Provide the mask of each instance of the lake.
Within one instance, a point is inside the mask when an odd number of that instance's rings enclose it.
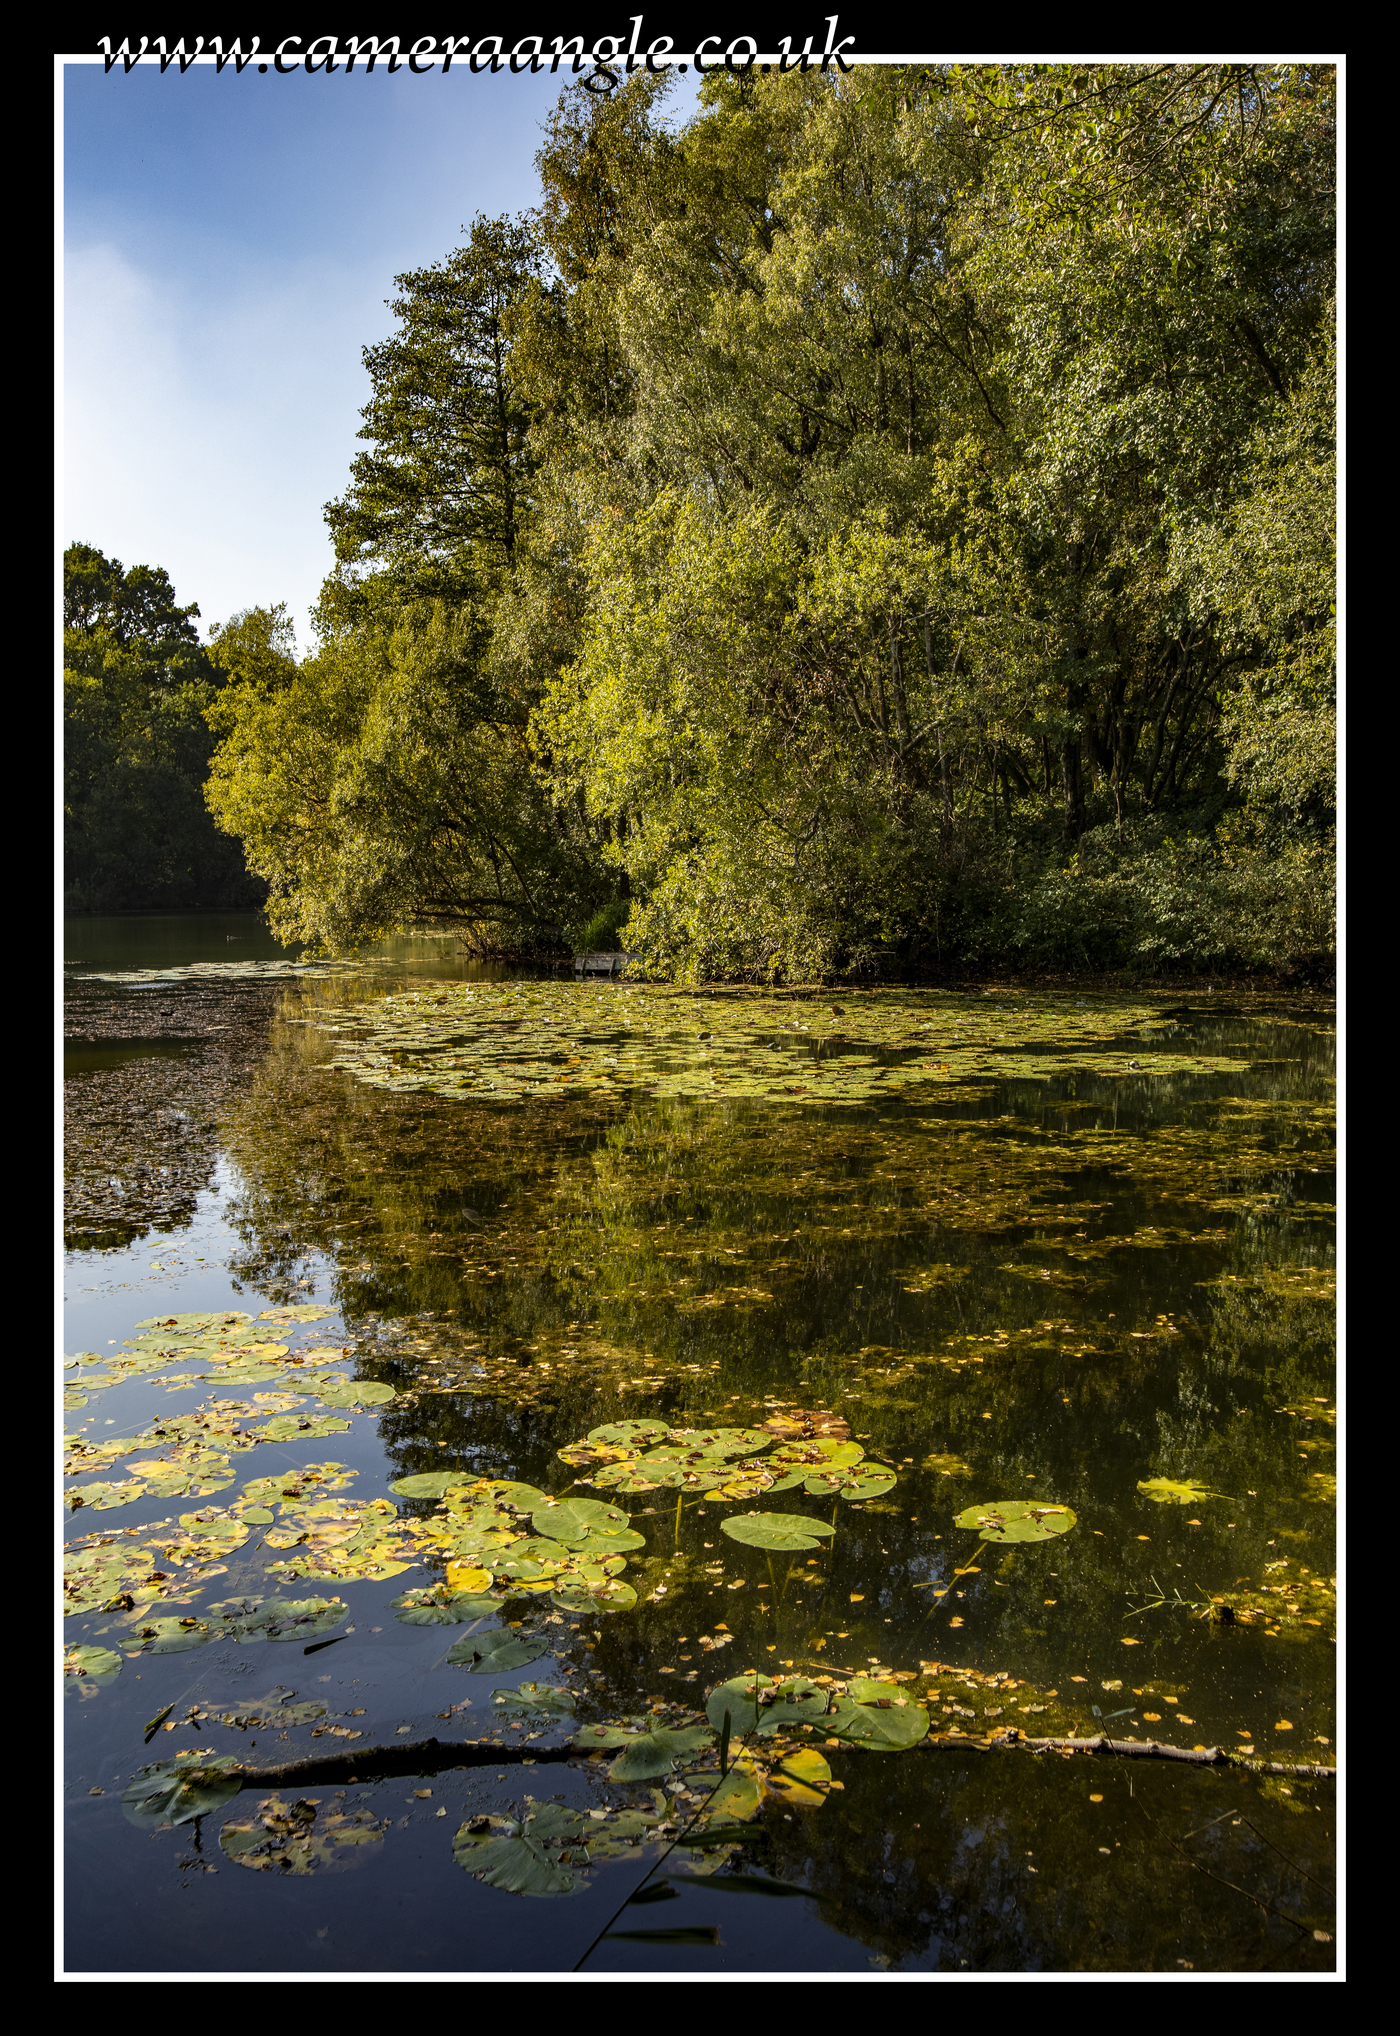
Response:
[[[355,967],[304,965],[247,914],[71,921],[66,930],[66,1423],[70,1447],[65,1781],[67,1970],[82,1972],[764,1973],[1321,1972],[1334,1969],[1335,1780],[1336,1728],[1333,1009],[1327,997],[1037,990],[998,980],[786,996],[529,976],[465,964],[447,939],[396,940]],[[1121,1753],[1042,1744],[1110,1737]]]

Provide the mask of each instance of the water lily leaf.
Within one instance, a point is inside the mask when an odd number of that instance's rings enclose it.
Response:
[[[708,1429],[671,1429],[667,1431],[668,1440],[685,1452],[696,1452],[703,1455],[724,1458],[755,1453],[768,1447],[773,1437],[762,1428],[721,1427]]]
[[[827,1472],[815,1472],[805,1476],[804,1487],[809,1494],[818,1497],[838,1497],[848,1502],[884,1495],[897,1481],[897,1474],[891,1467],[868,1461],[846,1468],[837,1468]]]
[[[314,1598],[299,1600],[238,1598],[213,1604],[208,1608],[210,1615],[218,1618],[226,1635],[240,1642],[310,1640],[328,1632],[348,1616],[349,1609],[342,1600]]]
[[[609,1778],[615,1781],[640,1781],[656,1778],[669,1772],[672,1766],[712,1742],[713,1736],[705,1727],[676,1730],[662,1728],[630,1735],[609,1767]]]
[[[827,1437],[813,1437],[806,1439],[785,1442],[773,1451],[770,1461],[787,1465],[809,1464],[821,1469],[831,1469],[860,1462],[866,1454],[858,1442]]]
[[[805,1677],[797,1676],[774,1681],[760,1693],[759,1732],[760,1738],[791,1729],[799,1724],[824,1717],[828,1709],[829,1694]]]
[[[741,1761],[735,1764],[710,1797],[704,1815],[703,1831],[706,1835],[713,1827],[750,1821],[758,1815],[762,1804],[762,1793],[756,1770],[751,1762]],[[701,1842],[698,1834],[691,1842]]]
[[[545,1651],[543,1643],[523,1640],[507,1628],[499,1628],[461,1639],[447,1652],[446,1661],[451,1664],[463,1666],[476,1673],[496,1673],[526,1665],[535,1660]]]
[[[1192,1481],[1179,1482],[1160,1477],[1138,1482],[1137,1489],[1158,1503],[1195,1504],[1220,1495]]]
[[[597,1471],[591,1482],[601,1489],[612,1489],[633,1494],[645,1493],[662,1487],[668,1480],[645,1472],[636,1461],[629,1461],[611,1464]]]
[[[615,1613],[632,1609],[637,1601],[636,1591],[629,1585],[610,1578],[597,1583],[564,1586],[551,1591],[551,1602],[563,1611]]]
[[[140,1827],[184,1824],[219,1807],[241,1791],[241,1764],[235,1756],[212,1757],[190,1755],[140,1768],[121,1798],[127,1819]]]
[[[498,1610],[498,1601],[484,1593],[431,1587],[408,1592],[391,1602],[399,1621],[412,1625],[451,1625],[470,1622]]]
[[[816,1808],[823,1804],[832,1779],[830,1766],[822,1754],[813,1748],[802,1747],[784,1757],[778,1765],[767,1770],[763,1776],[764,1793],[795,1808]]]
[[[261,1439],[269,1441],[308,1440],[318,1439],[330,1434],[349,1430],[350,1422],[331,1415],[301,1416],[290,1414],[276,1417],[258,1425],[252,1432]]]
[[[773,1416],[761,1425],[764,1430],[782,1440],[795,1439],[806,1436],[826,1437],[845,1440],[850,1435],[849,1425],[844,1419],[834,1414],[822,1411],[793,1409]]]
[[[572,1718],[575,1711],[575,1697],[569,1689],[535,1682],[521,1684],[515,1691],[495,1691],[492,1700],[492,1710],[510,1715],[521,1714]]]
[[[289,1803],[275,1795],[259,1803],[252,1819],[226,1819],[219,1831],[221,1852],[233,1863],[258,1871],[297,1875],[346,1871],[374,1856],[372,1848],[382,1842],[387,1825],[367,1811],[349,1811],[333,1804],[315,1803],[305,1798]]]
[[[455,1862],[490,1885],[517,1894],[543,1896],[571,1895],[582,1882],[578,1868],[588,1863],[584,1817],[554,1804],[537,1805],[523,1821],[501,1816],[481,1816],[462,1824],[452,1841]]]
[[[579,1498],[550,1503],[535,1509],[531,1517],[536,1532],[571,1545],[601,1546],[605,1541],[614,1552],[645,1545],[645,1537],[631,1529],[625,1510],[599,1501]]]
[[[111,1682],[121,1670],[123,1656],[112,1649],[89,1645],[79,1646],[65,1647],[63,1662],[63,1676]]]
[[[71,1488],[65,1495],[65,1503],[70,1512],[86,1508],[93,1510],[110,1510],[118,1508],[145,1496],[146,1486],[143,1480],[128,1479],[115,1482],[101,1482]]]
[[[1007,1501],[968,1507],[956,1517],[954,1525],[976,1532],[982,1539],[995,1543],[1044,1541],[1069,1531],[1077,1522],[1077,1516],[1068,1507],[1021,1501]]]
[[[836,1699],[825,1723],[829,1735],[871,1751],[894,1752],[907,1750],[924,1738],[929,1730],[929,1714],[925,1707],[905,1695],[899,1684],[881,1684],[859,1677],[850,1684],[846,1695]]]
[[[664,1439],[669,1433],[668,1424],[659,1421],[638,1419],[604,1425],[589,1431],[587,1439],[590,1443],[622,1447],[633,1453]]]
[[[461,1472],[432,1472],[405,1476],[389,1484],[390,1491],[402,1497],[440,1499],[448,1490],[462,1485],[463,1480]]]
[[[735,1516],[721,1522],[722,1530],[729,1537],[746,1545],[777,1551],[794,1551],[817,1547],[821,1538],[831,1536],[835,1530],[825,1522],[794,1514],[750,1513]]]
[[[397,1397],[395,1388],[385,1383],[370,1381],[346,1381],[332,1386],[317,1389],[317,1396],[321,1404],[330,1407],[346,1407],[383,1404]]]
[[[215,1630],[205,1623],[192,1617],[165,1617],[148,1620],[133,1627],[122,1643],[129,1653],[144,1652],[159,1654],[179,1652],[203,1646],[216,1637]]]

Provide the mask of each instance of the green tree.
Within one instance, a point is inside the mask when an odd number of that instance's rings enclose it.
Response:
[[[65,908],[82,913],[258,903],[264,887],[247,873],[241,849],[218,832],[205,808],[202,789],[213,744],[203,713],[218,692],[219,674],[198,641],[196,605],[178,606],[166,571],[146,566],[126,567],[87,544],[74,544],[64,558]]]

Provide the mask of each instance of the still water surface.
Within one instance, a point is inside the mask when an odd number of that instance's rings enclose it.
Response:
[[[513,1601],[539,1655],[503,1673],[470,1673],[444,1658],[465,1627],[403,1624],[390,1602],[437,1572],[278,1584],[256,1531],[176,1612],[272,1590],[344,1601],[332,1648],[236,1643],[128,1655],[114,1679],[68,1679],[68,1962],[71,1970],[702,1972],[1330,1971],[1336,1785],[1253,1770],[986,1749],[999,1728],[1253,1749],[1258,1760],[1335,1763],[1332,1016],[1322,1000],[1169,999],[1176,1049],[1236,1060],[1230,1073],[998,1080],[849,1107],[641,1097],[495,1104],[371,1088],[332,1066],[328,1032],[391,988],[474,973],[442,942],[398,941],[354,975],[251,983],[187,966],[278,956],[253,914],[69,925],[69,1133],[84,1194],[70,1233],[68,1350],[112,1357],[149,1317],[315,1303],[330,1312],[265,1334],[333,1350],[396,1397],[321,1438],[261,1442],[205,1506],[225,1510],[246,1480],[336,1462],[352,1495],[428,1520],[433,1502],[394,1498],[391,1480],[443,1469],[564,1492],[576,1474],[555,1453],[601,1423],[645,1417],[688,1429],[829,1409],[899,1481],[885,1497],[833,1508],[791,1491],[757,1505],[836,1522],[813,1559],[768,1558],[719,1531],[740,1505],[621,1496],[645,1543],[627,1561],[635,1607],[589,1616]],[[377,1825],[349,1872],[248,1872],[218,1843],[265,1795],[254,1784],[191,1824],[137,1828],[120,1796],[142,1764],[198,1749],[263,1765],[344,1746],[483,1736],[494,1691],[533,1681],[574,1689],[578,1720],[682,1722],[718,1682],[747,1671],[893,1675],[928,1708],[936,1741],[896,1755],[826,1747],[837,1789],[808,1809],[771,1801],[731,1854],[655,1853],[598,1862],[567,1899],[512,1895],[454,1863],[452,1838],[475,1817],[653,1802],[653,1788],[611,1782],[603,1760],[546,1761],[568,1731],[502,1729],[503,1765],[333,1777],[305,1794]],[[65,1419],[89,1443],[137,1436],[218,1396],[207,1379],[166,1385],[175,1365],[83,1394]],[[1044,1545],[979,1548],[954,1517],[971,1504],[1022,1498],[1073,1508],[1076,1527]],[[174,1519],[198,1497],[145,1498],[69,1517],[73,1540]],[[68,1645],[134,1648],[140,1605],[68,1619]],[[218,1724],[272,1694],[327,1705],[317,1724]],[[1164,1477],[1206,1494],[1180,1505],[1140,1489]]]

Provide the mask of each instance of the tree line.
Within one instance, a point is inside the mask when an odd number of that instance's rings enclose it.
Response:
[[[210,809],[265,884],[276,931],[340,950],[412,921],[453,926],[476,953],[514,955],[623,941],[669,975],[807,976],[955,959],[1052,965],[1318,968],[1332,951],[1335,800],[1335,74],[1323,65],[1136,64],[858,68],[845,76],[711,75],[688,125],[667,120],[665,78],[638,74],[608,97],[564,89],[537,156],[543,198],[526,218],[478,219],[443,261],[397,278],[392,336],[364,352],[372,389],[347,490],[326,509],[338,561],[317,606],[315,654],[291,659],[277,611],[250,611],[212,646]]]

